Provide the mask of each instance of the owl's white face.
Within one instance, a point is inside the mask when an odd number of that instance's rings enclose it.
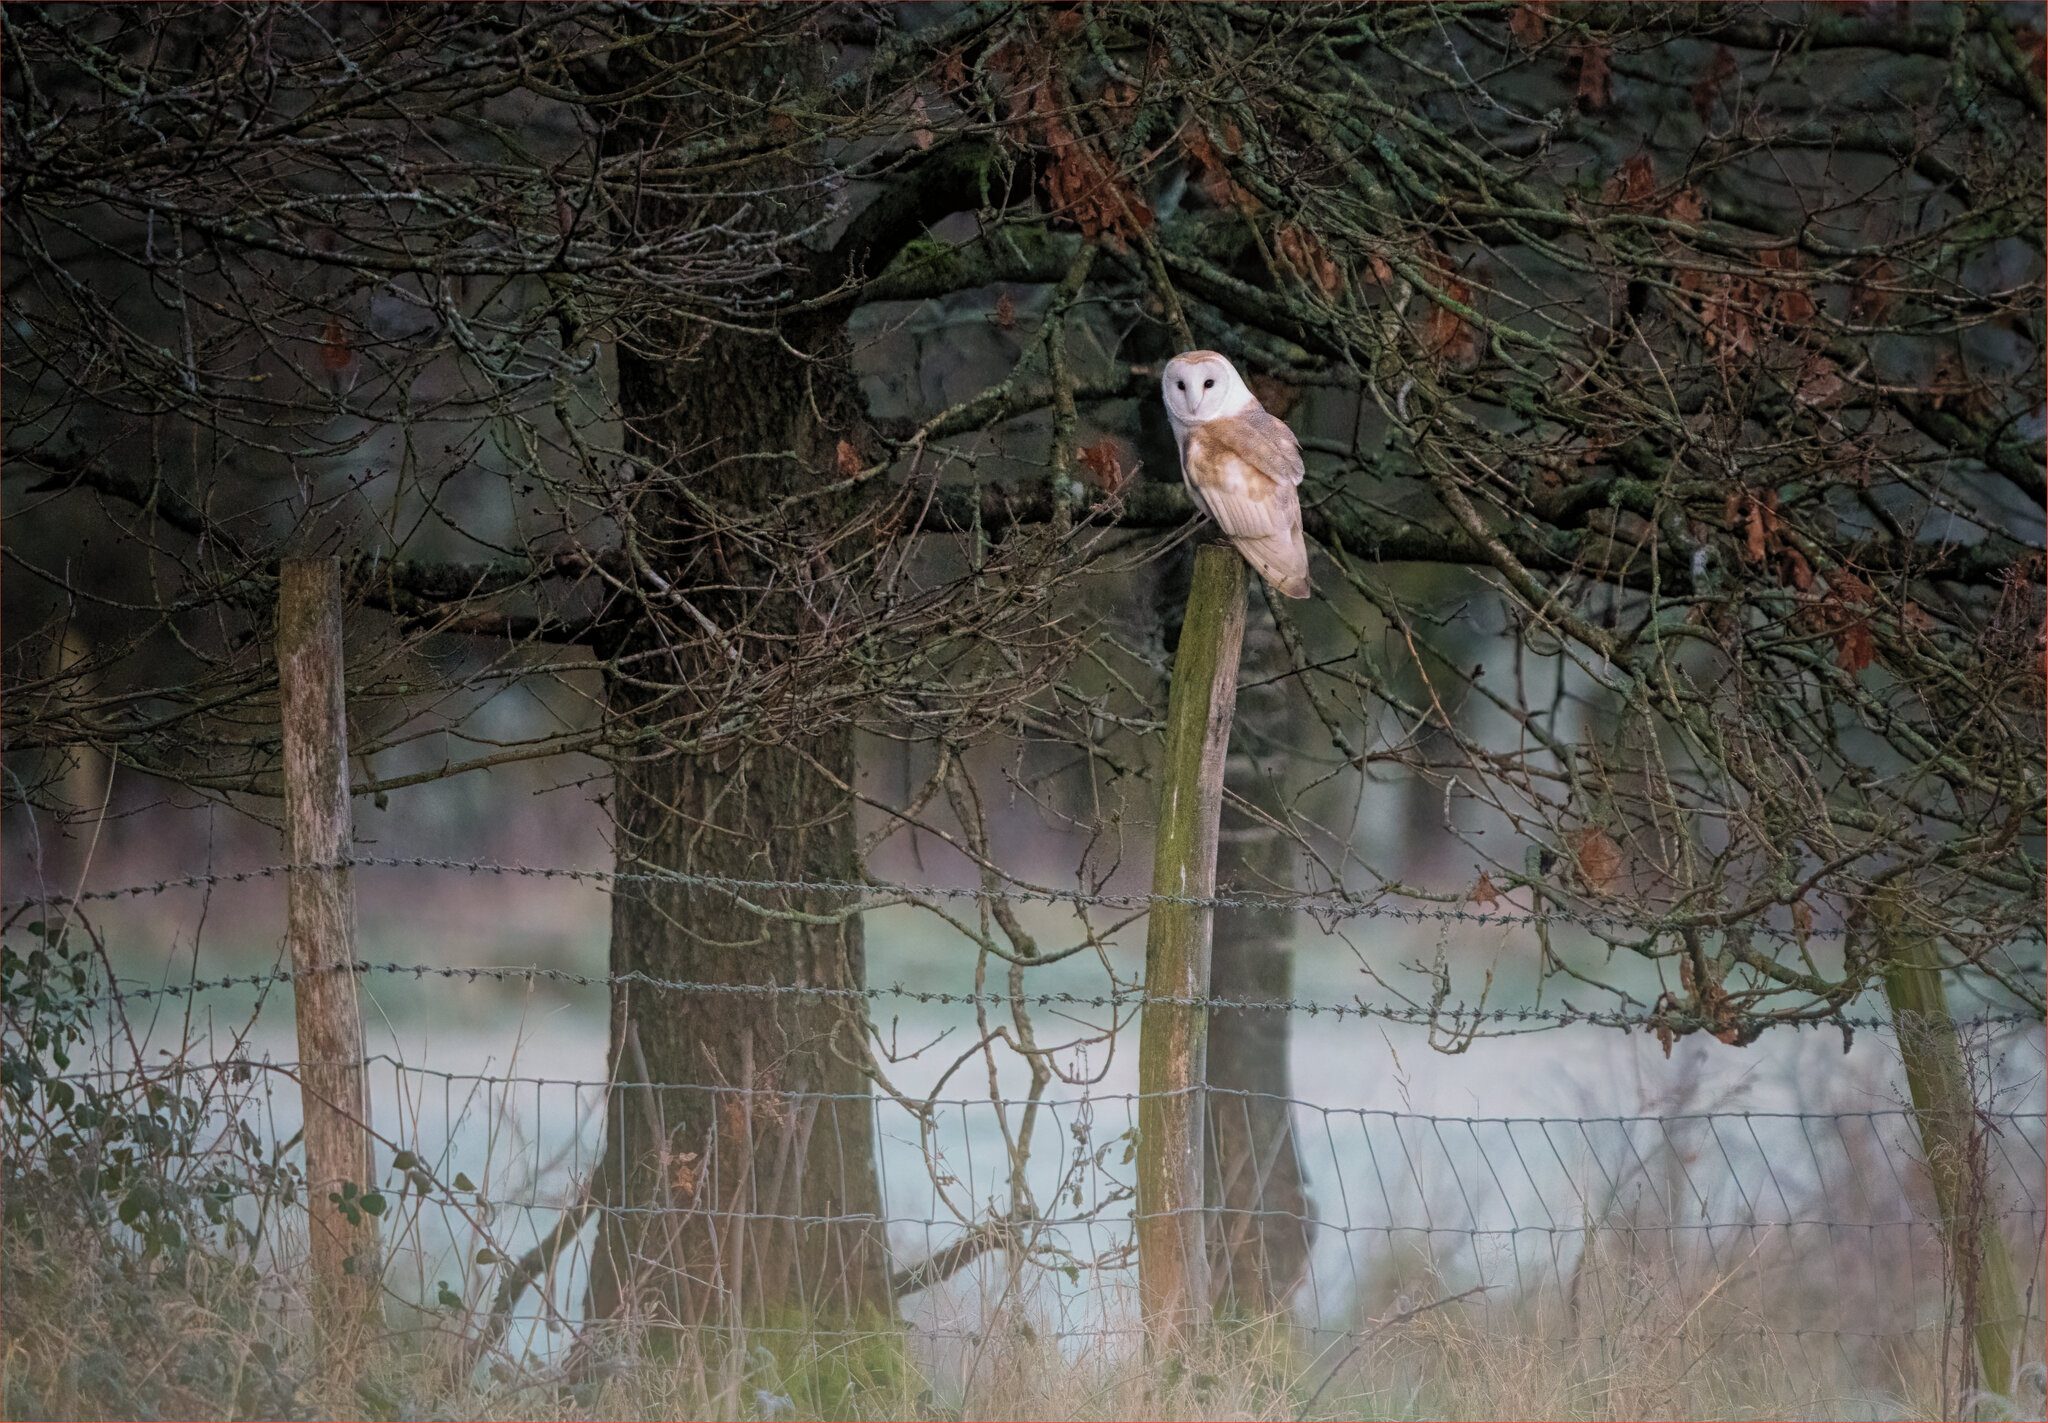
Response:
[[[1257,399],[1229,361],[1219,353],[1204,350],[1185,353],[1168,362],[1162,376],[1162,394],[1170,419],[1178,430],[1218,419],[1238,415],[1257,405]]]

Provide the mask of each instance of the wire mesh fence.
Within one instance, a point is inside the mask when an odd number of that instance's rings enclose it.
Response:
[[[1770,1060],[1698,1036],[1670,1057],[1671,1007],[1597,1009],[1341,999],[1148,998],[1140,983],[1048,991],[722,982],[422,961],[338,965],[432,1017],[503,1015],[502,989],[550,987],[602,1001],[629,992],[646,1015],[683,998],[749,1004],[840,998],[848,1009],[896,1024],[905,1011],[929,1044],[896,1057],[863,1094],[810,1092],[801,1081],[665,1082],[509,1021],[487,1062],[450,1066],[421,1051],[369,1057],[378,1178],[363,1188],[383,1219],[385,1291],[483,1356],[554,1367],[590,1345],[595,1263],[607,1251],[647,1318],[686,1298],[691,1329],[736,1319],[772,1261],[805,1258],[775,1242],[823,1230],[876,1241],[895,1313],[933,1368],[959,1367],[997,1341],[1021,1340],[1065,1358],[1138,1347],[1135,1148],[1140,1095],[1117,1045],[1149,1006],[1286,1016],[1313,1094],[1204,1089],[1212,1301],[1222,1316],[1298,1334],[1305,1359],[1325,1370],[1391,1367],[1389,1351],[1443,1351],[1475,1337],[1572,1360],[1682,1344],[1702,1358],[1749,1359],[1761,1345],[1816,1372],[1941,1374],[1965,1331],[1949,1234],[1875,1012],[1838,1011],[1828,1025],[1869,1029],[1879,1046]],[[182,1029],[175,1048],[123,1052],[111,1033],[92,1062],[47,1078],[121,1097],[198,1103],[189,1171],[207,1178],[258,1254],[289,1260],[308,1202],[292,1177],[302,1064],[275,1035]],[[2038,1017],[2011,1004],[1961,1020],[1979,1053],[1976,1217],[2005,1241],[2016,1268],[2029,1340],[2043,1330],[2044,1130]],[[291,994],[295,975],[284,969],[214,978],[84,983],[79,1000],[113,1012],[223,1005],[229,1019]],[[1490,1101],[1527,1104],[1530,1074],[1572,1083],[1655,1068],[1637,1111],[1487,1112]],[[1069,1030],[1057,1071],[1029,1079],[987,1050],[986,1018],[1030,1009]],[[873,1330],[874,1318],[834,1307],[838,1281],[796,1281],[802,1324],[749,1316],[748,1331]],[[623,1200],[606,1174],[649,1168],[607,1155],[632,1114],[655,1122],[660,1189]],[[816,1150],[829,1133],[841,1164],[870,1152],[878,1193],[827,1187],[774,1161]],[[1493,1054],[1495,1065],[1464,1069],[1472,1112],[1406,1106],[1415,1078]],[[1454,1059],[1402,1058],[1447,1030],[1522,1035]],[[231,876],[134,887],[145,894]]]
[[[1254,1211],[1212,1210],[1219,1298],[1274,1299],[1296,1325],[1336,1337],[1368,1320],[1455,1295],[1463,1327],[1515,1333],[1551,1349],[1580,1349],[1679,1328],[1715,1346],[1759,1336],[1841,1349],[1938,1352],[1952,1324],[1941,1232],[1909,1112],[1691,1112],[1665,1116],[1449,1117],[1210,1090],[1209,1140],[1282,1139],[1298,1160],[1305,1193]],[[1135,1093],[1051,1095],[1036,1102],[1045,1149],[1019,1163],[998,1117],[1019,1104],[982,1097],[928,1097],[915,1113],[870,1096],[855,1103],[883,1150],[881,1210],[871,1218],[836,1215],[830,1201],[768,1201],[765,1182],[712,1152],[673,1165],[669,1200],[609,1211],[717,1219],[737,1240],[829,1224],[870,1225],[885,1235],[908,1317],[932,1347],[972,1345],[1005,1328],[1070,1345],[1135,1337],[1132,1169]],[[517,1351],[547,1351],[582,1314],[595,1233],[591,1196],[609,1112],[674,1110],[681,1098],[709,1096],[739,1110],[813,1124],[832,1095],[665,1084],[445,1072],[380,1056],[374,1063],[376,1130],[386,1150],[390,1287],[413,1301],[457,1301],[453,1313]],[[1988,1213],[2021,1266],[2031,1333],[2041,1326],[2043,1114],[1985,1111]],[[124,1069],[172,1092],[204,1081],[223,1115],[249,1123],[270,1152],[297,1130],[296,1064],[235,1060]],[[1283,1278],[1238,1281],[1232,1269],[1272,1263]],[[701,1283],[712,1297],[742,1289],[713,1268]],[[1256,1231],[1266,1251],[1228,1249],[1222,1242]],[[516,1299],[501,1296],[514,1274],[527,1282]]]

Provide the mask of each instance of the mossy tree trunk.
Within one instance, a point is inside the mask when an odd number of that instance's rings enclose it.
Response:
[[[1140,1029],[1136,1221],[1141,1306],[1153,1347],[1163,1355],[1187,1348],[1210,1306],[1204,1194],[1208,1013],[1200,1001],[1209,997],[1213,911],[1207,905],[1172,901],[1206,899],[1214,894],[1221,805],[1244,627],[1247,570],[1240,556],[1228,546],[1207,545],[1197,551],[1171,677],[1154,849],[1153,903],[1149,911],[1145,982],[1147,998]]]
[[[698,1324],[801,1312],[815,1317],[889,1307],[861,1006],[843,999],[622,989],[614,994],[611,1040],[616,1085],[608,1109],[603,1218],[592,1282],[592,1313],[603,1318],[634,1314]],[[618,869],[812,882],[859,878],[849,787],[856,776],[852,731],[843,727],[710,755],[661,753],[620,765],[615,776]],[[836,443],[855,431],[851,393],[823,385],[771,338],[732,333],[675,367],[622,359],[621,396],[638,440],[657,450],[698,451],[693,489],[744,518],[806,479],[827,480]],[[695,982],[859,988],[865,977],[862,925],[841,894],[733,892],[678,884],[623,884],[613,897],[611,971]],[[726,680],[710,643],[692,650],[705,665],[666,671],[657,690],[621,676],[610,687],[615,709],[654,723],[676,713],[678,700]],[[707,618],[765,642],[802,634],[805,612],[796,598],[709,592],[697,600]],[[771,569],[749,567],[748,543],[701,528],[677,508],[675,536],[705,562],[724,564],[723,581],[705,567],[686,586],[766,587]],[[784,726],[803,721],[786,708],[762,711]],[[766,450],[791,452],[791,460],[744,459]]]
[[[1945,999],[1940,959],[1932,935],[1909,922],[1898,889],[1888,887],[1873,898],[1872,913],[1883,964],[1883,977],[1925,1160],[1942,1223],[1951,1286],[1959,1306],[1963,1331],[1973,1341],[1984,1389],[2008,1398],[2026,1323],[2007,1246],[1997,1224],[1984,1139],[1959,1031]]]
[[[647,331],[619,352],[618,400],[641,487],[631,491],[638,553],[690,601],[665,634],[645,622],[620,629],[608,651],[610,708],[629,728],[745,721],[742,743],[705,753],[649,739],[614,767],[617,869],[761,880],[842,881],[860,878],[853,821],[854,738],[843,712],[808,705],[803,651],[832,645],[826,610],[842,606],[830,532],[844,527],[858,494],[824,492],[843,476],[841,449],[865,447],[843,309],[740,326]],[[615,988],[611,1015],[612,1088],[596,1195],[602,1206],[588,1301],[593,1318],[671,1324],[832,1323],[892,1312],[861,1003],[812,993],[764,995]],[[672,980],[833,990],[864,986],[862,923],[843,895],[641,882],[619,885],[612,902],[611,971]],[[815,88],[829,46],[771,9],[725,11],[702,36],[650,43],[637,60],[665,91],[622,115],[605,140],[613,154],[635,154],[671,118],[699,128],[771,115],[776,96]],[[805,230],[828,198],[795,152],[736,172],[733,211],[750,224]],[[790,244],[779,254],[795,290],[830,284],[829,254]],[[720,691],[744,683],[755,705],[726,705]],[[759,675],[788,665],[788,679]]]
[[[1313,1223],[1293,1127],[1291,1063],[1292,1015],[1284,1011],[1218,1008],[1210,1016],[1207,1045],[1210,1098],[1207,1186],[1211,1290],[1215,1308],[1226,1317],[1261,1318],[1281,1311],[1305,1271]],[[1294,888],[1294,843],[1282,828],[1286,789],[1271,773],[1273,759],[1299,743],[1289,734],[1299,706],[1282,677],[1288,657],[1262,589],[1252,587],[1232,754],[1226,762],[1226,787],[1218,849],[1218,884],[1230,888],[1283,894]],[[1294,958],[1288,939],[1292,915],[1282,908],[1217,908],[1210,983],[1216,999],[1283,1003],[1293,997]]]

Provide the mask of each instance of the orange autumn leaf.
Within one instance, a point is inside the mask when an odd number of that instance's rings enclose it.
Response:
[[[1276,252],[1281,264],[1300,280],[1333,297],[1341,292],[1343,284],[1342,271],[1319,239],[1312,233],[1297,225],[1290,224],[1282,227],[1276,237]]]
[[[1119,444],[1111,437],[1106,436],[1095,442],[1080,448],[1075,453],[1088,475],[1090,482],[1106,493],[1117,494],[1128,484],[1131,472],[1124,462]]]
[[[1705,198],[1697,188],[1687,186],[1677,190],[1665,204],[1664,215],[1671,220],[1695,225],[1702,221],[1705,215]]]
[[[1208,199],[1219,208],[1234,208],[1248,215],[1262,206],[1254,195],[1231,176],[1226,155],[1228,140],[1236,135],[1234,128],[1226,128],[1225,143],[1221,144],[1199,123],[1188,125],[1182,136],[1182,146],[1195,169],[1198,186]]]
[[[1657,182],[1653,163],[1647,153],[1639,151],[1623,162],[1603,185],[1602,200],[1614,205],[1632,208],[1643,207],[1656,190]]]
[[[1811,935],[1814,925],[1814,913],[1812,908],[1804,898],[1800,898],[1791,905],[1791,918],[1794,930],[1802,942]]]
[[[1760,494],[1744,490],[1729,495],[1726,517],[1729,526],[1743,534],[1742,554],[1747,562],[1761,562],[1766,558],[1779,526],[1779,517],[1777,513],[1778,496],[1775,490],[1765,491]]]
[[[1155,226],[1156,216],[1112,160],[1071,127],[1061,106],[1050,53],[1013,40],[998,47],[983,64],[1004,83],[1005,135],[1019,147],[1032,147],[1048,156],[1039,177],[1051,215],[1071,224],[1090,240],[1106,237],[1119,246]],[[1054,27],[1081,24],[1080,12],[1069,9],[1054,16]]]
[[[953,93],[963,90],[970,84],[972,77],[961,50],[948,50],[941,58],[936,69],[936,74],[944,92]]]
[[[1013,295],[1007,290],[999,295],[990,318],[995,326],[1003,330],[1012,330],[1016,325],[1016,303]]]
[[[1809,591],[1814,583],[1814,576],[1810,563],[1796,548],[1787,547],[1780,550],[1779,560],[1781,576],[1800,592]]]
[[[1801,405],[1820,406],[1832,404],[1839,400],[1846,388],[1838,367],[1830,358],[1816,353],[1807,360],[1800,373],[1795,391],[1795,398]]]
[[[1567,71],[1575,76],[1575,102],[1581,110],[1592,112],[1604,111],[1610,106],[1612,94],[1611,63],[1608,47],[1596,41],[1587,41],[1574,47]]]
[[[858,450],[850,441],[842,438],[837,442],[835,454],[835,468],[840,477],[851,477],[859,473],[862,467],[862,463]]]
[[[331,373],[339,373],[348,369],[355,359],[355,354],[348,341],[347,334],[339,318],[330,318],[324,327],[319,348],[319,359],[323,368]]]
[[[1726,274],[1688,269],[1679,274],[1677,285],[1684,291],[1698,295],[1697,314],[1702,342],[1722,365],[1731,365],[1736,358],[1754,355],[1759,347],[1758,326],[1761,302],[1767,294],[1755,281]]]
[[[1467,894],[1467,901],[1485,908],[1490,908],[1501,903],[1501,897],[1498,889],[1491,880],[1489,873],[1482,872]]]
[[[1424,355],[1457,370],[1468,370],[1478,365],[1483,358],[1485,346],[1483,333],[1449,305],[1430,300],[1421,321],[1419,335]],[[1438,274],[1437,288],[1447,300],[1469,308],[1474,305],[1472,287],[1455,274],[1448,258],[1440,252],[1431,252],[1428,258]]]
[[[1508,25],[1511,36],[1523,49],[1533,49],[1541,43],[1548,29],[1549,0],[1529,0],[1529,2],[1516,5],[1510,13]]]
[[[1837,666],[1853,674],[1872,666],[1877,660],[1877,642],[1867,619],[1859,619],[1834,632]]]
[[[1802,325],[1811,320],[1818,308],[1809,291],[1802,286],[1787,286],[1774,289],[1771,296],[1772,307],[1780,320],[1793,325]],[[1800,271],[1804,265],[1803,256],[1796,247],[1789,246],[1767,249],[1759,254],[1759,265],[1767,270],[1785,272]]]
[[[1045,171],[1043,182],[1053,211],[1069,220],[1090,240],[1105,236],[1120,243],[1155,226],[1154,212],[1106,160],[1057,119],[1047,119],[1042,128],[1043,141],[1057,156]]]
[[[1878,648],[1869,613],[1876,599],[1876,591],[1868,582],[1846,571],[1838,570],[1828,575],[1828,592],[1824,604],[1836,621],[1832,631],[1837,665],[1854,675],[1878,661]]]
[[[1609,894],[1618,881],[1623,865],[1621,849],[1603,828],[1588,826],[1575,832],[1567,839],[1580,880],[1587,889],[1598,894]]]

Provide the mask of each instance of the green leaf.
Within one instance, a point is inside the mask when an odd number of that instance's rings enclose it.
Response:
[[[381,1217],[386,1208],[386,1200],[382,1194],[374,1190],[364,1193],[360,1198],[360,1204],[363,1211],[373,1217]]]
[[[409,1172],[419,1164],[417,1156],[411,1150],[401,1150],[394,1154],[392,1161],[393,1169],[402,1172]]]
[[[473,1192],[476,1188],[472,1180],[464,1173],[458,1171],[453,1182],[453,1188],[459,1191]]]

